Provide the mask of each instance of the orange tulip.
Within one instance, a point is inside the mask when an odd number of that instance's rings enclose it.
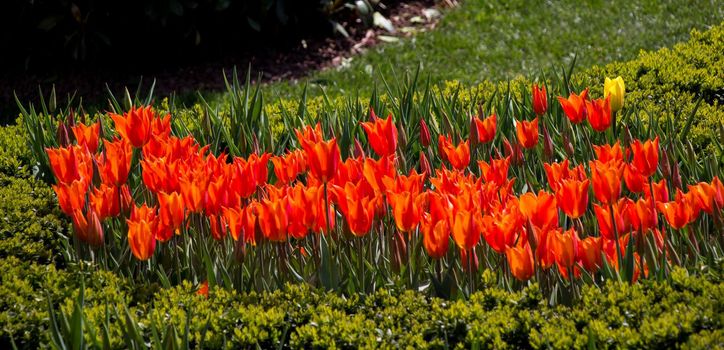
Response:
[[[538,144],[539,134],[538,117],[529,122],[524,120],[515,122],[516,126],[517,137],[520,145],[524,148],[529,149],[534,147]]]
[[[585,269],[591,273],[593,273],[602,266],[602,241],[601,237],[588,237],[578,242],[578,250],[576,259],[583,267]]]
[[[75,233],[81,241],[85,242],[92,246],[98,247],[104,243],[104,235],[101,220],[96,212],[91,207],[84,216],[83,212],[79,209],[74,211],[71,216]]]
[[[407,191],[399,193],[389,192],[387,194],[389,202],[391,206],[394,220],[399,231],[404,232],[410,232],[416,228],[421,219],[422,212],[421,203],[424,199],[424,195],[420,195]]]
[[[593,145],[593,148],[596,155],[596,159],[602,163],[607,163],[613,161],[624,161],[623,152],[619,142],[617,142],[612,146],[607,144],[605,145]]]
[[[156,241],[157,220],[156,213],[156,208],[147,207],[145,204],[140,207],[134,207],[130,219],[127,220],[128,228],[128,239],[131,250],[134,256],[139,260],[148,260],[153,254],[155,249]]]
[[[46,152],[48,156],[51,168],[59,183],[69,184],[76,180],[80,180],[88,185],[92,179],[93,175],[93,167],[92,156],[84,146],[68,146],[70,147],[52,148],[46,148]]]
[[[640,193],[644,191],[647,187],[647,178],[640,173],[636,167],[630,164],[625,164],[623,173],[624,179],[626,186],[631,192],[636,193]]]
[[[225,222],[228,224],[229,229],[229,233],[236,242],[240,239],[244,242],[255,244],[255,231],[256,223],[255,206],[253,203],[243,208],[225,208],[222,210]]]
[[[486,182],[490,182],[494,183],[498,186],[502,186],[507,180],[508,173],[510,162],[510,156],[502,159],[492,159],[491,157],[490,163],[483,161],[478,161],[478,164],[481,171],[482,176]]]
[[[523,225],[523,217],[520,212],[517,201],[510,201],[503,210],[496,211],[493,215],[487,215],[483,216],[481,224],[482,226],[483,236],[492,249],[499,253],[504,253],[505,248],[513,246],[521,233]]]
[[[97,122],[88,126],[84,124],[80,123],[73,126],[71,128],[76,140],[78,145],[84,147],[91,153],[95,153],[98,148],[99,142],[100,126],[100,122]]]
[[[322,141],[312,144],[310,144],[304,149],[306,154],[309,167],[312,174],[318,179],[324,183],[331,181],[335,177],[340,160],[340,151],[335,138],[328,141]]]
[[[180,193],[176,192],[167,193],[163,192],[159,192],[157,196],[159,208],[159,220],[160,225],[168,229],[172,232],[179,234],[179,230],[182,226],[185,218],[183,197]]]
[[[274,201],[264,200],[258,204],[258,221],[261,231],[266,239],[276,242],[286,241],[287,237],[287,228],[289,220],[287,213],[287,201],[284,199]]]
[[[620,197],[621,189],[621,179],[623,171],[623,164],[619,161],[614,161],[606,163],[596,160],[589,163],[591,171],[594,194],[597,199],[602,203],[607,205],[614,202]]]
[[[696,219],[693,215],[693,210],[689,202],[685,198],[681,191],[678,189],[675,200],[670,202],[661,202],[657,203],[657,209],[662,213],[669,224],[671,226],[675,229],[680,229]]]
[[[156,117],[152,119],[151,126],[151,135],[157,137],[164,139],[168,138],[170,136],[171,130],[170,122],[171,116],[170,114],[166,114],[166,116],[162,117]]]
[[[295,132],[299,142],[303,149],[307,150],[306,149],[316,143],[323,141],[323,135],[321,129],[321,124],[317,122],[315,128],[311,128],[311,127],[307,125],[301,131],[295,128]]]
[[[282,185],[284,184],[288,184],[295,180],[300,173],[306,170],[306,162],[303,150],[297,150],[292,152],[291,152],[284,156],[274,156],[270,158],[274,166],[274,172],[278,182],[276,183]]]
[[[641,232],[648,232],[648,231],[656,228],[657,224],[657,214],[651,204],[651,201],[647,199],[640,199],[629,208],[629,216],[633,228]]]
[[[101,179],[105,184],[115,186],[120,186],[126,183],[130,168],[133,154],[131,145],[124,139],[117,139],[113,141],[105,141],[104,146],[105,150],[102,155],[96,158]]]
[[[712,214],[714,210],[714,199],[717,193],[717,189],[709,183],[701,182],[695,185],[689,185],[690,202],[696,205],[699,209],[704,211],[709,214]]]
[[[385,119],[378,118],[372,109],[370,113],[372,117],[373,121],[369,122],[362,122],[361,124],[366,133],[370,145],[375,152],[380,156],[395,154],[397,146],[398,134],[396,126],[392,119],[392,115],[391,114]]]
[[[576,256],[579,254],[578,251],[579,240],[577,232],[574,229],[570,229],[564,232],[556,231],[551,232],[551,246],[559,268],[563,268],[567,269],[574,266]]]
[[[59,205],[62,211],[69,216],[72,216],[76,210],[83,210],[86,200],[86,195],[88,191],[88,185],[80,180],[76,180],[68,184],[64,183],[60,183],[56,185],[51,185],[56,194],[58,199]]]
[[[497,118],[496,114],[491,114],[490,116],[482,120],[476,117],[474,120],[475,133],[477,136],[477,143],[482,144],[487,143],[493,141],[496,133],[497,123]]]
[[[450,163],[453,168],[461,170],[465,169],[469,165],[470,159],[470,154],[469,141],[462,142],[456,146],[452,145],[452,138],[440,135],[438,141],[438,146],[440,154]]]
[[[531,192],[527,192],[520,197],[520,211],[523,216],[530,221],[536,227],[544,231],[558,226],[558,213],[555,196],[541,190],[537,196]]]
[[[136,108],[133,107],[127,112],[122,115],[111,113],[110,116],[114,121],[116,129],[123,139],[127,140],[134,148],[141,148],[151,139],[151,125],[153,120],[156,116],[154,112],[150,106]]]
[[[104,220],[106,218],[118,216],[120,213],[120,200],[118,187],[112,186],[108,186],[102,183],[99,187],[94,189],[89,196],[89,203],[94,212],[97,213],[100,220]]]
[[[587,177],[581,164],[573,169],[569,168],[569,161],[567,159],[559,163],[544,163],[544,168],[550,189],[554,191],[559,191],[561,181],[566,180],[585,180]]]
[[[423,244],[429,256],[436,259],[443,257],[447,253],[449,246],[450,233],[449,216],[453,209],[452,204],[447,197],[436,192],[430,192],[428,196],[429,206],[428,212],[423,213],[422,222],[421,226],[423,235]]]
[[[479,242],[481,233],[481,219],[480,214],[472,210],[468,210],[456,209],[451,218],[452,236],[459,249],[467,251],[471,249]]]
[[[590,124],[595,131],[602,132],[607,130],[611,126],[612,118],[610,104],[610,97],[606,97],[605,99],[597,99],[590,101],[585,101],[587,114],[587,118]]]
[[[530,245],[519,245],[515,247],[508,247],[505,252],[509,267],[512,274],[517,280],[524,281],[530,279],[535,272],[534,265],[533,256]]]
[[[581,217],[586,211],[588,204],[588,194],[589,180],[579,181],[581,180],[561,180],[560,187],[556,192],[557,204],[569,218],[574,219]]]
[[[613,215],[615,222],[616,231],[619,235],[628,232],[631,226],[630,215],[627,215],[635,204],[629,198],[624,198],[613,205]],[[608,206],[601,206],[597,204],[594,204],[594,211],[598,224],[601,236],[605,237],[607,239],[614,239],[615,235],[613,230],[614,228],[611,218],[611,208]]]
[[[533,109],[536,115],[540,116],[545,114],[548,106],[547,97],[547,93],[545,85],[539,88],[538,84],[533,84],[532,89],[532,95]]]
[[[663,179],[658,182],[653,182],[651,187],[653,187],[653,191],[655,202],[669,202],[669,193],[666,180]],[[645,186],[644,189],[645,199],[651,199],[651,190],[649,186]]]
[[[573,124],[577,124],[582,122],[586,117],[586,101],[588,92],[588,88],[587,88],[579,94],[581,95],[577,95],[572,91],[567,99],[561,96],[558,96],[558,100],[564,112],[568,118]]]
[[[642,144],[640,140],[634,140],[631,146],[634,156],[633,163],[640,173],[647,178],[654,174],[655,174],[659,161],[659,138],[657,137],[653,140],[648,140]]]
[[[360,237],[365,235],[370,231],[376,211],[377,200],[373,197],[367,197],[361,183],[357,185],[353,183],[347,183],[344,188],[336,186],[331,189],[336,198],[335,202],[337,203],[341,211],[345,217],[351,232],[356,236]]]

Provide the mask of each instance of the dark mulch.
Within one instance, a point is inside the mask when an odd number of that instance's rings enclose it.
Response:
[[[120,94],[126,86],[133,92],[141,82],[143,89],[148,89],[152,81],[156,79],[155,96],[167,96],[173,93],[182,95],[199,91],[217,91],[224,88],[222,70],[229,72],[234,66],[243,74],[251,65],[254,80],[261,72],[262,82],[272,82],[277,80],[302,78],[312,71],[339,65],[345,58],[363,51],[367,48],[383,41],[379,36],[390,36],[403,37],[411,34],[401,31],[392,34],[381,28],[366,28],[358,18],[341,23],[349,34],[348,38],[338,35],[324,37],[311,34],[283,47],[254,47],[243,53],[220,57],[213,57],[195,62],[184,62],[182,58],[175,63],[170,57],[168,65],[146,67],[80,68],[76,67],[50,73],[0,72],[0,123],[12,122],[19,112],[14,99],[14,92],[23,103],[39,101],[39,86],[47,94],[54,85],[60,101],[64,101],[66,96],[75,92],[77,96],[82,96],[85,105],[105,106],[107,97],[106,83],[115,94]],[[415,27],[417,31],[433,29],[438,19],[426,17],[422,10],[445,6],[455,2],[451,0],[414,0],[410,1],[396,1],[381,11],[393,24],[395,28]]]

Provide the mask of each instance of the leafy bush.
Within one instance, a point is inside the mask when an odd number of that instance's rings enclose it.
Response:
[[[648,281],[635,285],[610,282],[601,288],[584,286],[582,301],[572,306],[549,306],[535,283],[519,292],[510,293],[491,285],[465,300],[450,301],[427,297],[415,291],[380,290],[365,296],[356,295],[347,296],[313,289],[305,285],[289,285],[275,292],[241,294],[221,288],[211,288],[208,298],[197,293],[195,287],[187,282],[175,287],[160,289],[144,300],[134,297],[135,290],[109,272],[93,272],[86,275],[83,306],[83,328],[87,344],[108,344],[113,348],[130,347],[135,331],[143,341],[157,345],[155,338],[163,339],[171,333],[178,344],[187,336],[191,347],[218,348],[286,347],[291,348],[376,348],[384,347],[443,348],[609,348],[654,348],[722,346],[721,338],[724,286],[717,275],[689,276],[685,270],[676,269],[667,283]],[[20,347],[34,347],[51,341],[52,333],[47,323],[47,298],[40,291],[47,290],[54,305],[59,305],[56,317],[63,314],[69,319],[79,301],[80,283],[76,274],[11,258],[0,260],[3,271],[1,291],[7,296],[0,305],[0,321],[3,341],[8,342],[11,334]]]

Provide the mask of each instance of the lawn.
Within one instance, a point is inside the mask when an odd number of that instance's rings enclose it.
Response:
[[[691,29],[705,29],[724,20],[724,6],[717,6],[718,1],[691,2],[687,1],[644,1],[640,0],[584,1],[469,0],[461,2],[458,7],[448,10],[436,29],[399,42],[380,45],[362,55],[354,56],[347,66],[312,73],[309,78],[296,81],[283,81],[269,84],[265,90],[271,97],[298,97],[304,84],[308,82],[315,86],[324,87],[330,95],[354,93],[358,91],[369,93],[375,83],[380,84],[380,77],[387,79],[413,71],[420,65],[424,76],[434,82],[455,80],[468,84],[478,83],[485,80],[496,81],[511,79],[521,75],[528,77],[535,76],[552,68],[568,67],[575,57],[577,67],[581,68],[634,58],[642,50],[653,50],[685,40]]]

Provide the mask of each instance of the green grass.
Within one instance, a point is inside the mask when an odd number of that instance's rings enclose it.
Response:
[[[656,2],[643,0],[588,1],[464,0],[459,7],[447,11],[436,29],[396,43],[380,45],[364,54],[353,57],[349,65],[342,69],[333,68],[313,73],[307,78],[296,81],[283,81],[267,85],[265,91],[271,97],[298,97],[306,80],[313,86],[324,86],[330,95],[370,91],[375,82],[380,83],[380,76],[390,79],[393,75],[413,71],[421,64],[423,77],[429,76],[432,82],[455,80],[468,84],[485,80],[500,81],[523,75],[530,77],[548,69],[569,65],[575,56],[578,68],[634,58],[640,50],[653,50],[686,40],[691,29],[705,29],[724,20],[724,5],[719,1],[695,1],[669,0]]]

